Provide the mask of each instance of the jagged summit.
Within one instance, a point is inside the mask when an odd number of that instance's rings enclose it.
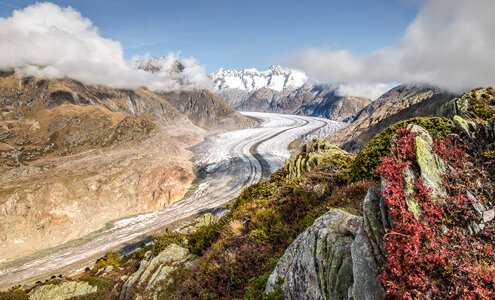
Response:
[[[213,81],[216,90],[221,91],[227,90],[254,91],[264,87],[279,91],[286,89],[291,89],[291,90],[299,88],[307,82],[309,78],[304,72],[278,65],[274,65],[266,70],[260,71],[254,68],[250,68],[242,70],[225,69],[221,68],[213,73],[209,74],[210,79]]]

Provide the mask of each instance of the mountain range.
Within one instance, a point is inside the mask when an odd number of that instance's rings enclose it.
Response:
[[[246,69],[241,71],[220,69],[213,73],[209,74],[218,95],[235,109],[249,111],[259,111],[307,115],[327,118],[340,121],[346,121],[371,102],[370,98],[342,95],[337,84],[320,84],[312,83],[309,78],[304,72],[280,66],[275,65],[264,71],[258,71],[254,69]]]

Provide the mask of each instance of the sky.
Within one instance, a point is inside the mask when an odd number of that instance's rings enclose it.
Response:
[[[206,67],[207,72],[212,72],[221,67],[238,69],[251,68],[265,69],[273,64],[284,63],[284,59],[299,49],[307,47],[346,48],[358,53],[366,53],[396,42],[417,13],[418,5],[406,0],[348,0],[344,1],[326,0],[311,1],[268,0],[194,0],[137,1],[123,0],[60,0],[51,2],[63,7],[71,6],[85,17],[90,19],[99,30],[102,36],[120,41],[124,47],[124,54],[126,58],[147,53],[156,56],[179,51],[185,56],[193,56]],[[9,17],[13,10],[25,7],[37,1],[9,0],[0,0],[0,17]]]
[[[119,88],[145,87],[156,90],[211,88],[212,84],[207,74],[221,67],[228,69],[256,68],[262,70],[276,63],[304,71],[312,81],[343,85],[346,95],[359,96],[378,95],[391,86],[400,83],[419,83],[432,85],[455,92],[461,92],[471,88],[495,85],[495,43],[494,0],[401,0],[291,1],[285,0],[257,1],[220,0],[134,1],[100,0],[57,0],[46,2],[0,0],[0,71],[12,71],[21,76],[41,76],[51,78],[69,77],[87,84],[102,84]],[[164,56],[162,60],[156,61],[161,72],[151,73],[136,67],[139,56],[143,57]],[[176,61],[183,63],[184,71],[177,72]]]

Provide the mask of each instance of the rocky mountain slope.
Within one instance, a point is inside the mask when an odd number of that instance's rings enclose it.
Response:
[[[134,61],[135,67],[152,73],[161,72],[165,72],[187,88],[177,89],[172,89],[168,91],[156,91],[156,93],[166,98],[168,102],[198,126],[205,128],[211,131],[220,131],[231,130],[243,127],[251,127],[255,126],[256,122],[238,113],[221,99],[204,87],[189,86],[187,82],[183,82],[182,77],[187,78],[181,74],[185,69],[183,64],[179,61],[169,61],[171,58],[163,57],[155,57],[153,58],[143,59]]]
[[[260,111],[298,114],[330,118],[334,120],[342,121],[348,119],[372,101],[363,97],[343,96],[339,94],[339,85],[312,84],[304,73],[300,71],[279,66],[273,66],[265,71],[258,71],[254,69],[248,69],[241,71],[221,69],[209,75],[214,83],[215,89],[219,96],[236,109],[248,111]]]
[[[211,127],[239,128],[254,124],[253,120],[246,118],[223,106],[211,112],[207,120],[193,111],[189,113],[190,119],[177,109],[164,97],[145,89],[129,90],[112,89],[101,86],[86,86],[70,79],[52,80],[37,78],[18,78],[11,74],[4,73],[0,77],[0,173],[0,238],[2,245],[0,251],[1,263],[84,236],[104,226],[107,222],[131,215],[160,209],[179,199],[185,194],[194,178],[194,166],[190,159],[193,154],[185,149],[199,142]],[[212,102],[200,93],[196,101]],[[195,125],[191,120],[204,120],[198,123],[202,128]]]
[[[325,142],[316,140],[305,144],[270,178],[245,189],[229,208],[229,212],[218,219],[207,213],[177,232],[169,232],[155,239],[155,243],[121,259],[115,254],[110,253],[96,263],[94,267],[73,278],[58,278],[23,289],[14,289],[4,295],[33,295],[57,291],[70,284],[96,299],[130,299],[138,297],[165,299],[187,298],[196,299],[366,299],[409,298],[450,299],[455,298],[488,299],[495,297],[494,245],[495,241],[495,205],[493,197],[495,177],[494,156],[495,88],[474,90],[446,104],[457,113],[452,119],[429,117],[403,120],[376,136],[355,156]],[[376,162],[360,177],[356,177],[354,170],[362,165],[363,155]],[[387,151],[372,150],[369,146],[386,146]]]
[[[365,107],[354,116],[350,125],[331,137],[332,142],[338,144],[345,150],[356,152],[369,142],[378,133],[389,126],[395,123],[409,118],[427,116],[440,116],[451,118],[456,114],[456,108],[452,101],[455,95],[437,88],[418,84],[404,84],[393,88]]]
[[[164,92],[159,94],[166,98],[168,102],[185,115],[196,125],[211,131],[218,131],[233,130],[242,127],[255,127],[256,121],[250,119],[238,113],[234,110],[216,95],[207,90],[203,89],[201,90]]]

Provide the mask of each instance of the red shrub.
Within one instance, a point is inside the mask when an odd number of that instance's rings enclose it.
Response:
[[[406,299],[423,298],[450,299],[454,298],[471,299],[495,299],[495,263],[494,252],[495,233],[493,222],[478,234],[469,234],[468,225],[475,223],[480,223],[480,219],[473,210],[472,203],[482,199],[471,199],[466,196],[467,189],[477,192],[477,184],[481,171],[474,166],[466,152],[464,143],[460,140],[442,139],[435,142],[434,151],[442,157],[452,167],[444,176],[448,197],[438,202],[431,200],[429,191],[419,176],[414,183],[414,200],[418,202],[422,212],[418,221],[407,208],[405,188],[404,171],[409,167],[416,170],[415,159],[415,136],[404,128],[399,130],[392,156],[384,157],[377,171],[385,181],[385,187],[383,193],[385,203],[388,207],[392,223],[384,238],[384,244],[386,251],[386,260],[381,279],[389,297]]]

